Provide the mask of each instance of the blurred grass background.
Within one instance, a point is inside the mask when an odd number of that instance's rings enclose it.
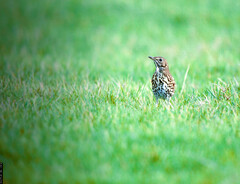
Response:
[[[239,92],[240,52],[239,48],[240,38],[240,2],[231,0],[158,1],[94,0],[83,1],[71,0],[66,1],[46,0],[38,1],[11,0],[0,2],[0,49],[1,99],[0,130],[1,134],[0,159],[4,164],[4,180],[10,183],[65,183],[69,181],[77,183],[238,183],[240,177],[238,172],[240,168],[239,127]],[[154,71],[154,65],[146,56],[164,56],[168,61],[171,73],[175,77],[177,88],[172,110],[163,107],[155,108],[151,90],[150,78]],[[190,69],[188,74],[184,94],[180,93],[186,70],[190,64]]]

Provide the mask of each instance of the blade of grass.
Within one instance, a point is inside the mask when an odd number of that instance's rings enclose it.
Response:
[[[181,92],[180,93],[180,97],[183,92],[185,88],[185,83],[188,75],[188,71],[189,71],[190,66],[189,64],[185,74],[184,79],[182,86]]]

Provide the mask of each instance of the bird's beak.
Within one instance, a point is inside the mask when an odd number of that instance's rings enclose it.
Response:
[[[148,56],[148,58],[152,59],[153,60],[155,59],[151,56]]]

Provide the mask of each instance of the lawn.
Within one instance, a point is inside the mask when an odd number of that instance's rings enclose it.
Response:
[[[226,0],[186,0],[164,1],[149,0],[144,1],[78,0],[39,0],[35,1],[19,0],[1,1],[0,11],[0,160],[4,165],[4,183],[160,183],[237,184],[240,180],[240,50],[240,1]],[[176,92],[171,101],[172,108],[162,100],[157,108],[151,89],[151,77],[155,69],[153,62],[147,57],[150,56],[164,56],[168,61],[170,71],[174,77],[177,85]]]

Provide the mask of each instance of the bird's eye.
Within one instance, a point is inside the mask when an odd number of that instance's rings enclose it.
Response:
[[[162,58],[160,58],[159,61],[162,61]]]

